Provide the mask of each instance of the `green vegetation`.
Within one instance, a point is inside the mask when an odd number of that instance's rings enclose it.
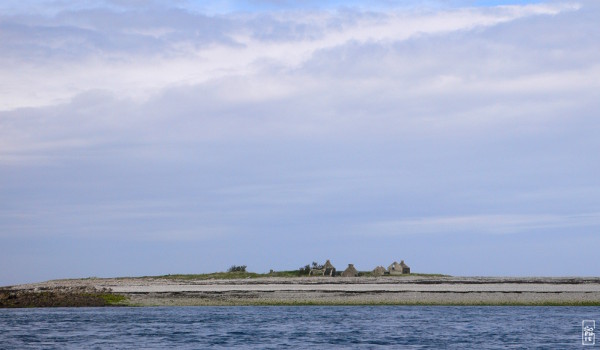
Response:
[[[301,267],[296,271],[298,276],[302,276],[306,275],[306,276],[310,274],[311,267],[308,264],[303,267]]]
[[[22,290],[0,289],[0,308],[18,308],[41,307],[90,307],[126,305],[127,299],[125,296],[111,293],[101,293],[82,291],[63,290],[59,289],[51,291],[44,291],[38,292],[31,290]]]
[[[220,279],[241,279],[254,278],[268,276],[268,274],[261,274],[250,272],[214,272],[216,273],[200,274],[174,274],[159,276],[156,278],[162,278],[178,280],[197,280]]]
[[[305,266],[297,270],[274,271],[267,273],[257,273],[244,271],[224,272],[219,272],[203,274],[172,274],[153,277],[154,278],[160,278],[176,280],[198,280],[221,279],[246,279],[266,277],[307,277],[310,270],[310,265]],[[406,275],[385,275],[385,277],[398,278],[405,278],[410,276],[427,277],[452,277],[448,275],[436,274],[411,273]],[[373,277],[371,271],[364,271],[359,273],[359,277]],[[153,276],[145,276],[149,278]],[[305,269],[307,266],[308,270]]]
[[[287,271],[274,271],[271,273],[263,275],[266,277],[297,277],[308,276],[308,272],[304,272],[303,270],[289,270]]]
[[[435,274],[417,273],[412,273],[409,275],[400,275],[399,277],[407,276],[411,276],[428,277],[452,277],[451,275],[441,274]]]
[[[246,272],[246,270],[247,266],[245,265],[236,266],[238,265],[233,265],[226,271],[229,272]]]
[[[295,270],[276,271],[272,270],[267,273],[257,273],[247,271],[247,265],[233,265],[228,268],[226,272],[218,272],[202,274],[173,274],[158,276],[145,276],[136,278],[156,278],[176,280],[199,280],[222,279],[248,279],[266,277],[280,277],[284,278],[303,277],[309,276],[311,270],[323,270],[326,265],[314,261],[310,264],[307,264]],[[387,277],[398,278],[405,278],[410,276],[427,277],[452,277],[448,275],[438,274],[411,273],[404,275],[383,275]],[[372,271],[360,271],[358,277],[381,277],[373,275]],[[338,270],[336,276],[340,276],[341,270]],[[320,277],[315,275],[315,278]]]
[[[405,278],[413,276],[414,277],[452,277],[451,275],[439,274],[414,273],[409,273],[411,274],[393,275],[384,275],[384,277],[399,278]],[[374,277],[372,273],[372,271],[360,271],[359,273],[359,277]]]
[[[203,274],[172,274],[155,277],[157,278],[161,278],[177,280],[198,280],[221,279],[247,279],[265,277],[299,277],[308,275],[298,270],[291,270],[287,271],[274,271],[269,273],[239,272],[219,272]]]
[[[125,302],[127,298],[125,296],[117,294],[104,293],[97,296],[102,299],[103,299],[106,304],[106,305],[111,306],[121,305]]]

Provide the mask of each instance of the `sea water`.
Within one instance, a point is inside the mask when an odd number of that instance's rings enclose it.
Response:
[[[271,307],[168,307],[146,308],[58,308],[0,309],[0,349],[99,349],[107,348],[130,349],[160,349],[169,348],[192,349],[227,349],[231,348],[248,349],[260,348],[271,349],[305,348],[316,349],[350,348],[369,349],[379,348],[402,349],[568,349],[582,347],[582,320],[594,320],[600,324],[600,307],[518,307],[372,306],[308,306],[292,307],[275,306]]]

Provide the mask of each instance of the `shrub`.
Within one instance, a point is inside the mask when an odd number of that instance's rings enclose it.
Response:
[[[229,272],[246,272],[246,265],[242,265],[238,266],[237,265],[233,265],[226,271]]]
[[[312,264],[308,264],[303,267],[301,267],[298,269],[299,273],[299,275],[309,275],[311,270],[311,269],[318,270],[322,270],[324,267],[325,266],[317,263],[318,262],[313,261]]]
[[[298,269],[299,273],[299,275],[307,275],[309,274],[311,269],[309,264],[308,266],[308,264],[303,267],[301,267]]]
[[[323,269],[324,267],[324,265],[321,265],[314,261],[312,263],[312,269],[319,270]]]

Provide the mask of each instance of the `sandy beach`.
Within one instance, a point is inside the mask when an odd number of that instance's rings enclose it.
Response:
[[[229,279],[200,280],[157,277],[123,278],[97,278],[58,280],[2,288],[15,293],[42,293],[46,292],[79,293],[101,292],[125,296],[118,305],[143,306],[226,305],[370,305],[387,304],[410,305],[600,305],[600,278],[566,277],[562,278],[462,277],[428,277],[410,276],[396,277],[385,276],[348,278],[334,277],[321,277]]]

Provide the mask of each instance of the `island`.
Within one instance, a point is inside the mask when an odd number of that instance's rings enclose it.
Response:
[[[336,270],[328,260],[324,265],[315,264],[291,271],[271,271],[263,274],[247,272],[244,266],[232,266],[228,272],[197,274],[110,278],[91,278],[52,280],[46,282],[0,287],[0,307],[105,306],[212,306],[265,305],[495,305],[600,306],[600,277],[458,277],[445,275],[412,273],[404,262],[392,264],[387,270],[380,265],[371,271],[358,271],[351,263],[343,272]]]

